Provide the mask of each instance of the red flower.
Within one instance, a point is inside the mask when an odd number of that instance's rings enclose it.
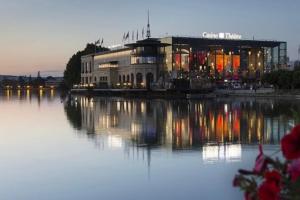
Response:
[[[258,196],[260,200],[277,200],[281,199],[279,197],[280,189],[276,183],[277,182],[271,181],[266,181],[262,183],[258,189]]]
[[[244,199],[247,200],[253,200],[256,199],[252,197],[251,193],[247,192],[245,192],[244,195]]]
[[[299,177],[300,179],[300,159],[299,159],[292,161],[292,162],[288,167],[288,172],[290,175],[293,182],[297,181],[298,179]]]
[[[256,159],[255,165],[253,171],[255,173],[261,174],[259,173],[261,173],[266,169],[267,165],[266,157],[263,153],[262,145],[259,145],[259,154]]]
[[[267,171],[264,176],[267,182],[273,182],[277,184],[279,188],[281,180],[281,175],[277,170],[273,170],[271,171]]]
[[[286,158],[286,159],[291,160],[295,159],[300,158],[300,124],[292,129],[291,133],[283,137],[281,141],[281,147],[283,154]]]

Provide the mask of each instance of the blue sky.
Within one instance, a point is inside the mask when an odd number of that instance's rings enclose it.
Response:
[[[235,0],[155,0],[148,1],[136,0],[56,0],[0,0],[0,23],[1,27],[0,36],[0,74],[35,74],[39,71],[63,71],[68,58],[78,50],[83,49],[87,42],[92,42],[99,38],[104,38],[104,45],[120,44],[124,32],[140,29],[146,26],[147,18],[147,9],[150,9],[150,16],[152,36],[178,35],[201,36],[202,32],[234,32],[242,34],[244,38],[251,38],[288,41],[288,54],[293,61],[298,58],[298,47],[300,43],[300,17],[299,13],[300,1],[294,0],[253,0],[249,1]]]

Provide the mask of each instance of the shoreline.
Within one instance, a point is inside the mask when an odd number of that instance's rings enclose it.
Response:
[[[300,94],[297,90],[296,92],[292,91],[277,91],[268,89],[268,90],[226,90],[228,89],[211,91],[207,90],[175,90],[167,90],[163,89],[159,90],[135,89],[73,89],[68,93],[75,94],[91,96],[117,96],[135,98],[150,98],[155,99],[160,98],[171,99],[169,98],[190,99],[215,98],[234,97],[241,97],[262,98],[266,98],[287,99],[300,99]]]

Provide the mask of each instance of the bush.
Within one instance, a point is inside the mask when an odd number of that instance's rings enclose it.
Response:
[[[276,88],[283,89],[300,88],[300,71],[293,71],[280,70],[276,71],[272,71],[274,72],[264,74],[262,78],[262,82],[274,85]]]
[[[292,80],[293,84],[293,87],[296,88],[300,88],[300,71],[295,71],[293,74]]]

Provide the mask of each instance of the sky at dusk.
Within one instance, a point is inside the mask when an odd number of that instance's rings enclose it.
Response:
[[[88,42],[93,42],[100,38],[104,38],[104,46],[121,43],[124,32],[140,30],[147,24],[147,9],[150,10],[151,31],[153,37],[160,37],[168,35],[193,36],[201,36],[203,32],[230,32],[242,34],[244,38],[262,39],[288,41],[288,55],[292,61],[298,58],[298,47],[300,43],[300,17],[299,13],[300,1],[296,0],[253,0],[249,1],[233,0],[152,0],[145,1],[141,0],[28,0],[0,0],[0,74],[24,75],[35,74],[39,71],[46,73],[63,71],[70,56],[79,50],[83,49]]]

